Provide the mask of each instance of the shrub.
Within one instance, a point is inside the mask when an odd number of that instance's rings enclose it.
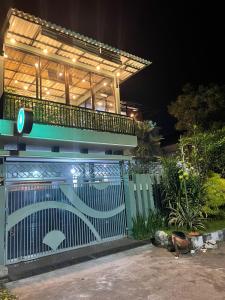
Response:
[[[147,218],[139,214],[134,218],[133,219],[133,229],[132,227],[133,237],[136,239],[147,239],[154,237],[156,231],[163,228],[165,225],[165,219],[158,210],[149,210],[149,212]]]
[[[203,207],[203,211],[206,215],[210,217],[223,218],[225,217],[225,179],[221,178],[220,174],[212,173],[210,177],[207,180],[205,184],[206,190],[206,202],[204,206]]]

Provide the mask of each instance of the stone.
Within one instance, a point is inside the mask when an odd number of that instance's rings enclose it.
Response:
[[[0,279],[4,278],[8,276],[8,268],[6,266],[0,265]]]
[[[163,231],[156,231],[155,236],[155,240],[156,244],[162,246],[166,247],[168,244],[168,234]]]

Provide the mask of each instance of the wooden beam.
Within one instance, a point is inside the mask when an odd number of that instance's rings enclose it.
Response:
[[[16,49],[39,56],[46,59],[49,59],[58,63],[63,63],[71,66],[72,67],[88,72],[92,72],[106,77],[113,78],[115,74],[108,71],[102,69],[98,70],[95,67],[89,66],[80,62],[76,61],[77,62],[72,62],[72,60],[52,53],[44,54],[42,50],[34,47],[17,42],[16,43],[13,47],[8,38],[5,41],[5,46],[10,47],[8,48]]]

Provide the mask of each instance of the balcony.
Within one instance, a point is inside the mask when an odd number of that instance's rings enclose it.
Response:
[[[135,135],[135,124],[133,119],[128,117],[117,114],[99,111],[94,111],[90,109],[69,105],[51,101],[37,99],[10,93],[4,93],[1,103],[2,107],[1,112],[1,116],[3,119],[16,120],[18,111],[20,107],[32,109],[34,116],[34,122],[37,123],[74,128],[93,130],[107,132],[130,135]]]

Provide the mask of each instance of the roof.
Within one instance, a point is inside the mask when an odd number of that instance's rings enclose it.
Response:
[[[74,56],[80,62],[95,67],[104,69],[108,72],[114,73],[119,71],[121,75],[120,80],[121,82],[127,79],[147,66],[151,64],[151,62],[108,45],[73,31],[44,20],[27,13],[25,13],[16,9],[10,9],[8,14],[9,26],[6,37],[10,39],[14,38],[21,43],[43,50],[43,47],[48,47],[50,52],[71,60]],[[78,53],[81,49],[84,53]]]

